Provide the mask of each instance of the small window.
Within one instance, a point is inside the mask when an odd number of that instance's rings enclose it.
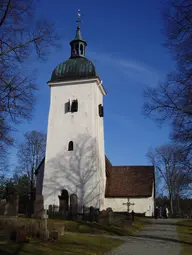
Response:
[[[70,141],[68,145],[68,151],[73,151],[73,141]]]
[[[69,101],[65,103],[65,113],[70,112],[70,101]]]
[[[78,110],[78,101],[77,100],[73,100],[71,106],[71,112],[77,112]]]
[[[83,54],[83,45],[81,43],[80,48],[80,52],[82,56]]]
[[[79,44],[76,44],[75,47],[76,54],[78,57],[79,53]]]
[[[103,106],[100,104],[99,107],[99,116],[102,117],[104,116]]]

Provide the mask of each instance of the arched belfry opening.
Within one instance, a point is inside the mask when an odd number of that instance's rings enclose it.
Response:
[[[73,151],[74,147],[73,145],[73,141],[70,141],[68,145],[68,151]]]

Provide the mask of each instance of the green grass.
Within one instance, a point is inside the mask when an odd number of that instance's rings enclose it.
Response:
[[[6,244],[0,243],[0,254],[5,255],[47,255],[51,254],[56,255],[63,255],[67,254],[74,255],[72,254],[91,255],[101,255],[110,250],[124,243],[120,240],[110,238],[106,238],[99,236],[92,236],[77,234],[68,233],[61,237],[63,238],[59,241],[53,242],[33,242],[26,244]]]
[[[192,220],[182,220],[177,223],[177,230],[180,240],[184,242],[188,243],[190,244],[181,244],[182,250],[182,251],[181,255],[191,255],[192,253]]]
[[[138,219],[136,219],[134,226],[133,226],[129,220],[120,220],[110,225],[106,223],[88,223],[82,222],[66,221],[51,219],[49,219],[49,223],[47,224],[51,225],[51,223],[56,224],[64,224],[65,226],[65,231],[69,232],[82,233],[98,234],[99,235],[103,234],[112,235],[124,236],[133,234],[138,231],[144,228],[143,222]]]
[[[48,229],[50,230],[57,229],[62,226],[64,225],[65,227],[65,231],[69,232],[78,233],[96,234],[100,235],[104,234],[111,235],[115,235],[122,236],[131,235],[138,231],[143,229],[144,227],[145,222],[141,219],[139,217],[135,217],[135,222],[134,227],[132,224],[130,220],[126,220],[120,219],[109,225],[107,221],[103,221],[100,223],[88,223],[81,221],[69,221],[57,219],[48,219]],[[27,220],[35,221],[38,219],[32,219],[22,218],[21,216],[20,220],[26,221]]]

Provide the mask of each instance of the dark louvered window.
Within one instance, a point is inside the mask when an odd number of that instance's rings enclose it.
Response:
[[[73,151],[73,141],[70,141],[68,145],[68,151]]]
[[[71,112],[77,112],[78,110],[78,101],[77,100],[73,100],[71,106]]]
[[[99,116],[102,117],[104,116],[103,106],[100,104],[99,107]]]
[[[70,112],[70,101],[69,101],[65,103],[65,113]]]

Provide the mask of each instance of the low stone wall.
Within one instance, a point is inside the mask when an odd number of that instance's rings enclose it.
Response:
[[[3,216],[5,217],[0,217],[0,241],[26,242],[30,240],[31,239],[41,239],[46,240],[51,238],[52,239],[56,239],[58,240],[60,236],[64,234],[64,224],[60,225],[52,223],[47,225],[45,220],[43,219],[20,218],[16,217],[7,217]]]

